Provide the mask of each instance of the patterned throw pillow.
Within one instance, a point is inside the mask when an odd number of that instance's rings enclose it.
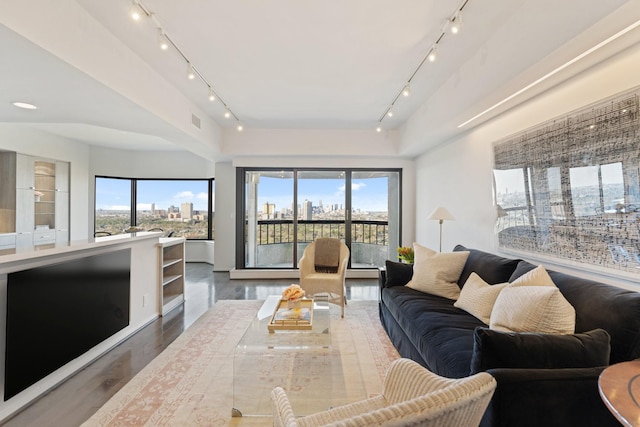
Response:
[[[490,322],[490,317],[496,300],[501,291],[510,283],[505,283],[493,285],[487,283],[477,274],[473,272],[466,281],[454,306],[462,309],[469,313],[488,325]]]
[[[430,294],[444,297],[453,300],[457,300],[460,293],[460,289],[457,283],[469,254],[469,251],[442,253],[438,253],[424,246],[414,243],[414,250],[415,254],[412,280],[405,286]]]

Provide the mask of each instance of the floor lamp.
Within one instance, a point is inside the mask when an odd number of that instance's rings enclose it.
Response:
[[[453,216],[446,208],[442,207],[438,207],[429,215],[428,220],[438,220],[440,229],[440,252],[442,252],[442,225],[444,220],[448,220],[452,221],[456,219]]]

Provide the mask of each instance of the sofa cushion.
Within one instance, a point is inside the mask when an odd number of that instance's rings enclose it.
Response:
[[[400,287],[383,288],[381,296],[382,302],[406,335],[411,343],[421,355],[425,362],[427,368],[440,375],[448,377],[457,378],[468,376],[469,369],[473,347],[473,332],[476,327],[485,326],[480,320],[460,309],[453,306],[453,300],[442,297],[424,293],[405,286]]]
[[[559,289],[554,286],[515,286],[509,285],[502,290],[497,298],[490,317],[490,328],[501,331],[570,334],[575,331],[575,311],[562,295]]]
[[[440,296],[454,300],[458,298],[460,291],[457,282],[470,252],[461,252],[439,253],[421,245],[414,243],[415,256],[413,270],[413,275],[411,281],[405,286],[427,293]]]
[[[610,364],[640,358],[640,293],[599,282],[549,270],[549,275],[567,300],[576,310],[576,332],[584,332],[599,328],[605,329],[611,337],[611,351]],[[521,261],[512,275],[510,282],[536,267],[536,266],[525,261]]]
[[[483,280],[480,276],[473,272],[466,281],[454,306],[462,309],[469,313],[488,325],[493,307],[498,296],[501,291],[509,283],[490,285]]]
[[[462,287],[469,277],[472,272],[476,272],[486,283],[493,284],[508,282],[511,276],[520,262],[518,259],[511,259],[474,249],[469,249],[462,245],[457,245],[453,250],[454,252],[461,251],[468,251],[469,255],[462,272],[458,281],[459,286]]]
[[[402,286],[406,285],[411,279],[413,274],[413,265],[409,264],[391,261],[387,260],[385,263],[386,276],[385,287]]]
[[[610,336],[604,329],[598,329],[584,333],[568,335],[555,335],[531,333],[508,333],[496,331],[485,328],[477,328],[474,333],[474,345],[470,375],[493,368],[552,369],[567,368],[585,368],[609,365],[610,347]]]

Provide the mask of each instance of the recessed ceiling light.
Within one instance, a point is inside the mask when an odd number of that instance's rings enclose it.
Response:
[[[17,107],[20,108],[34,110],[38,108],[38,107],[32,104],[23,102],[13,102],[12,104]]]

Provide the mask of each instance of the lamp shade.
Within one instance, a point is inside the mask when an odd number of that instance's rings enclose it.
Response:
[[[427,219],[430,220],[448,220],[452,221],[456,219],[453,216],[446,208],[442,207],[438,207],[429,215]]]

